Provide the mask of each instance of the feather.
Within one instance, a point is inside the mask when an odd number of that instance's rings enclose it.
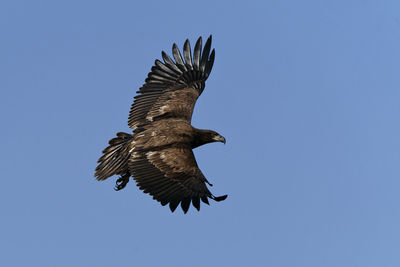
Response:
[[[211,71],[211,69],[212,69],[215,57],[215,49],[213,49],[210,56],[209,60],[206,65],[205,70],[206,75],[208,76]]]
[[[200,198],[198,197],[193,197],[192,199],[192,203],[195,208],[199,211],[200,211]]]
[[[187,39],[184,44],[183,53],[184,54],[185,64],[189,71],[193,69],[191,53],[190,43],[188,39]]]
[[[162,52],[162,57],[164,61],[166,66],[167,66],[176,72],[178,73],[182,72],[180,70],[168,55],[163,51]]]
[[[214,197],[212,199],[218,202],[225,200],[227,197],[227,195],[222,195],[224,196]]]
[[[206,196],[202,196],[201,198],[202,202],[203,202],[208,205],[209,205],[208,197]]]
[[[184,72],[188,71],[185,65],[180,52],[176,44],[174,42],[172,49],[173,56],[175,60],[178,67]]]
[[[160,61],[158,59],[156,60],[155,61],[155,66],[156,66],[162,70],[163,71],[169,74],[169,75],[179,77],[179,76],[182,72],[181,71],[177,71],[174,69],[172,69],[165,65]]]
[[[179,205],[180,201],[178,200],[172,200],[169,205],[171,212],[174,212],[178,205]]]
[[[199,37],[195,45],[193,59],[193,63],[194,69],[198,71],[200,68],[199,69],[200,63],[201,52],[202,44],[202,39],[203,38]]]
[[[177,77],[179,77],[178,75],[174,74],[172,75],[155,66],[153,66],[151,70],[152,72],[153,73],[154,73],[173,82],[175,81]]]
[[[186,214],[190,206],[191,199],[190,198],[186,198],[182,200],[181,203],[181,207],[185,214]]]
[[[205,46],[204,47],[201,59],[200,66],[200,71],[204,72],[206,64],[207,64],[209,57],[209,55],[211,47],[212,35],[210,35],[206,42]]]
[[[128,162],[129,153],[127,148],[129,147],[129,141],[131,141],[134,136],[124,133],[120,132],[117,134],[117,138],[114,138],[109,141],[109,146],[103,150],[103,155],[98,161],[99,165],[95,168],[95,176],[97,180],[104,180],[113,175],[118,175],[128,171],[127,160]]]

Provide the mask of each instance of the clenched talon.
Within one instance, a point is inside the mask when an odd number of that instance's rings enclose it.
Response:
[[[130,175],[126,174],[122,175],[119,179],[117,179],[115,188],[113,188],[117,191],[118,191],[124,188],[129,181],[129,179]]]

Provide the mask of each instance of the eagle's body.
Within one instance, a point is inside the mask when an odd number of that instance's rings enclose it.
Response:
[[[225,143],[225,138],[213,131],[196,129],[190,124],[193,110],[197,99],[203,90],[214,61],[214,50],[209,55],[211,44],[211,35],[202,52],[201,47],[201,37],[196,43],[194,51],[193,62],[189,41],[184,42],[184,60],[175,44],[173,48],[174,63],[163,51],[164,64],[157,60],[144,85],[139,91],[131,108],[128,123],[133,130],[133,134],[117,133],[117,137],[109,140],[109,146],[103,151],[104,155],[99,160],[95,175],[98,180],[104,180],[113,175],[122,175],[117,181],[116,189],[119,190],[125,187],[131,176],[135,179],[139,188],[150,194],[163,205],[169,204],[172,212],[181,203],[182,208],[186,214],[191,202],[199,211],[200,207],[200,199],[208,205],[208,197],[217,201],[225,200],[226,196],[218,197],[213,196],[207,187],[206,182],[210,185],[197,165],[192,149],[204,144],[217,141]]]

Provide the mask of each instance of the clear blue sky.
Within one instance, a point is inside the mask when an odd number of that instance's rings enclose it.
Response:
[[[0,101],[1,131],[0,238],[0,266],[210,266],[339,267],[400,266],[400,1],[259,1],[16,1],[0,2]],[[215,195],[229,194],[227,201],[204,206],[199,213],[192,208],[185,216],[180,209],[173,214],[143,193],[131,182],[124,191],[114,192],[115,177],[100,183],[93,178],[96,162],[107,142],[118,131],[128,131],[127,120],[132,99],[162,49],[170,53],[173,41],[181,47],[187,37],[192,41],[212,34],[217,59],[206,87],[195,108],[193,123],[196,127],[216,130],[227,138],[227,144],[210,144],[194,150],[197,160],[204,174],[214,185],[212,190]]]

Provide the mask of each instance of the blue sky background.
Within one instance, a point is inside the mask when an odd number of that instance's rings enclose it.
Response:
[[[0,116],[2,124],[0,162],[0,238],[0,266],[266,266],[291,267],[400,266],[400,73],[400,1],[63,1],[16,1],[0,2]],[[170,53],[173,41],[181,47],[187,37],[194,43],[198,36],[205,38],[212,33],[216,59],[213,71],[195,109],[193,123],[196,127],[216,130],[227,138],[227,144],[209,144],[194,151],[203,172],[214,185],[212,190],[215,195],[230,194],[226,201],[205,206],[198,212],[192,208],[185,216],[180,209],[173,214],[143,193],[131,182],[124,191],[114,192],[115,177],[100,183],[93,178],[96,162],[107,142],[118,131],[128,131],[127,120],[132,99],[162,49]]]

